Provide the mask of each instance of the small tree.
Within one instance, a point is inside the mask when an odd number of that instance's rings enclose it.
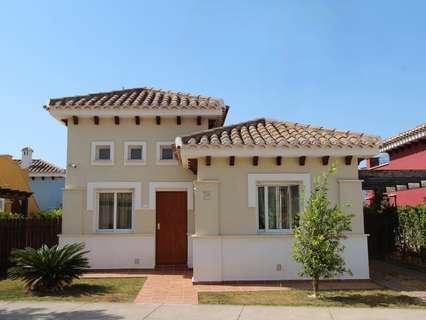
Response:
[[[338,205],[332,207],[327,195],[328,187],[328,176],[337,170],[333,164],[328,171],[315,179],[313,189],[305,209],[300,214],[299,224],[295,227],[295,242],[293,250],[295,260],[302,264],[300,275],[312,278],[314,297],[318,296],[319,282],[320,278],[328,278],[345,273],[351,274],[350,270],[346,268],[344,260],[341,255],[344,249],[341,240],[346,238],[345,233],[351,230],[351,220],[353,215],[345,214]]]

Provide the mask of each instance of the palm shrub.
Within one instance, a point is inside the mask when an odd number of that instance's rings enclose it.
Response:
[[[353,215],[345,214],[339,206],[332,206],[330,201],[327,196],[328,186],[328,178],[337,168],[333,165],[326,173],[315,179],[312,192],[305,209],[299,213],[299,222],[294,231],[295,239],[293,250],[293,256],[295,260],[301,264],[301,268],[300,275],[312,278],[314,297],[317,297],[320,278],[329,278],[340,274],[347,273],[351,274],[350,270],[346,268],[342,254],[344,249],[341,240],[346,238],[346,232],[351,231],[351,220]]]
[[[11,261],[15,265],[8,270],[8,274],[11,279],[19,279],[24,281],[26,288],[33,291],[44,292],[60,291],[65,287],[70,285],[72,281],[82,275],[83,272],[89,268],[88,259],[84,256],[89,252],[84,250],[84,243],[75,243],[60,247],[56,245],[49,247],[45,245],[38,249],[30,248],[13,250],[11,254]]]

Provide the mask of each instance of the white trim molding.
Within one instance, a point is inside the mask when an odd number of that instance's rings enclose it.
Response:
[[[146,165],[147,157],[147,153],[146,142],[144,141],[125,141],[124,146],[124,164],[125,166],[130,165]],[[142,159],[140,160],[135,160],[129,159],[129,147],[131,147],[132,146],[138,146],[142,147]]]
[[[115,189],[113,190],[122,189],[133,189],[134,193],[134,210],[142,209],[141,190],[141,182],[118,182],[114,181],[112,182],[89,182],[87,185],[87,210],[95,210],[95,191],[101,189]]]
[[[109,165],[114,165],[114,142],[112,141],[93,141],[91,144],[91,164],[96,166],[101,165],[106,165],[111,166]],[[96,152],[97,146],[109,146],[110,148],[110,160],[97,160],[96,157]]]
[[[259,182],[300,182],[303,184],[303,188],[302,193],[304,197],[304,204],[306,204],[308,199],[311,192],[311,178],[310,174],[283,173],[279,174],[273,173],[268,174],[248,174],[248,207],[257,207],[256,198],[257,200],[257,191],[256,187]]]
[[[93,232],[100,233],[129,233],[134,232],[135,226],[135,215],[134,196],[135,198],[134,192],[134,188],[128,191],[120,190],[109,189],[105,190],[106,189],[96,190],[96,213],[94,217],[95,219],[93,226],[95,227]],[[117,214],[118,216],[117,208],[118,204],[117,203],[117,194],[121,192],[131,193],[132,197],[131,200],[132,205],[131,206],[131,223],[130,228],[122,229],[117,228]],[[113,194],[113,228],[106,229],[101,229],[99,226],[100,209],[99,202],[99,198],[101,193],[106,193]]]
[[[193,182],[149,182],[149,209],[156,209],[156,191],[180,191],[182,190],[187,191],[187,210],[193,210]]]

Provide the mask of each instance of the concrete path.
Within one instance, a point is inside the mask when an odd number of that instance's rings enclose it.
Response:
[[[185,320],[266,320],[278,319],[283,320],[355,320],[383,320],[388,319],[399,320],[426,319],[426,309],[388,309],[376,308],[372,309],[350,308],[328,308],[294,307],[233,306],[213,305],[153,304],[92,303],[54,302],[27,302],[23,301],[11,302],[0,302],[0,319],[17,319],[22,320],[37,319],[90,320],[102,319],[109,320],[132,319],[164,320],[162,319]]]
[[[377,283],[383,286],[394,290],[399,291],[403,294],[421,299],[426,302],[426,273],[413,270],[382,261],[374,260],[371,264],[370,269],[371,277]]]

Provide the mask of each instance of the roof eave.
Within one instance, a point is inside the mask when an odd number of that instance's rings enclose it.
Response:
[[[46,173],[41,172],[33,173],[29,172],[29,177],[51,177],[64,178],[66,177],[66,173],[50,173],[52,172]]]
[[[228,145],[194,145],[182,144],[181,140],[176,139],[176,144],[179,148],[182,158],[196,158],[205,156],[228,157],[226,156],[249,157],[255,156],[266,157],[273,157],[277,156],[290,157],[308,156],[309,157],[336,156],[346,156],[350,155],[362,158],[372,157],[378,154],[380,150],[378,146],[348,147],[341,147],[325,146],[321,147],[315,146],[301,146],[297,147],[274,145]]]
[[[86,117],[101,116],[108,117],[117,116],[124,117],[143,116],[148,117],[161,116],[165,117],[184,116],[202,116],[219,117],[223,115],[223,108],[201,109],[172,109],[172,110],[164,108],[148,109],[115,109],[78,109],[74,108],[64,109],[52,109],[46,108],[50,115],[58,120],[62,120],[64,118],[73,116]]]
[[[420,140],[426,137],[426,130],[424,131],[423,131],[407,137],[398,139],[395,141],[388,139],[389,142],[384,142],[380,150],[380,152],[387,152],[405,145],[406,144],[412,143],[418,140]]]

